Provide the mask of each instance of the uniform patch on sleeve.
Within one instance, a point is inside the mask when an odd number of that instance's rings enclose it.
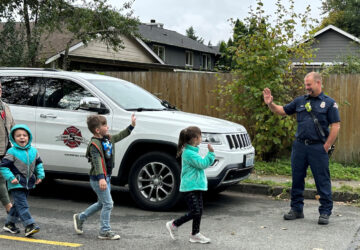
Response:
[[[337,109],[338,109],[338,106],[336,102],[335,101],[333,107]]]

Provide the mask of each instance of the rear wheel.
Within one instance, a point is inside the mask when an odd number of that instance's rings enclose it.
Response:
[[[168,154],[161,152],[150,152],[140,157],[132,166],[129,176],[129,186],[131,195],[135,202],[141,207],[145,209],[156,210],[167,210],[174,206],[178,201],[180,197],[179,187],[180,181],[180,167],[176,159]]]

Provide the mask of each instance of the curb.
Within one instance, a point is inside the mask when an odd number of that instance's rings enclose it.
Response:
[[[291,188],[284,187],[278,186],[272,186],[261,184],[241,183],[236,185],[231,186],[226,190],[231,191],[240,192],[254,194],[258,194],[277,197],[285,199],[286,198],[290,198],[290,192]],[[360,195],[356,193],[348,192],[344,192],[334,191],[332,194],[333,201],[350,202],[360,199]],[[304,189],[304,199],[316,199],[317,191],[316,189]]]

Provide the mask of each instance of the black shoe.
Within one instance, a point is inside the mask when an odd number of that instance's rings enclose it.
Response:
[[[12,234],[16,234],[20,233],[19,227],[18,229],[15,224],[10,222],[6,224],[5,225],[3,228],[4,231],[12,233]]]
[[[329,215],[325,214],[321,214],[319,217],[318,222],[318,224],[323,225],[327,225],[329,222]]]
[[[287,220],[293,220],[301,218],[304,218],[304,216],[303,212],[297,212],[291,209],[287,214],[284,214],[284,219]]]
[[[38,225],[34,224],[32,224],[28,225],[25,229],[25,234],[26,238],[28,236],[30,236],[40,231],[40,227]]]

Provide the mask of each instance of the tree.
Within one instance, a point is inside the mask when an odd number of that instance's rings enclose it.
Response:
[[[71,43],[76,40],[80,40],[86,45],[90,41],[94,39],[99,39],[115,50],[122,48],[122,40],[120,35],[136,34],[138,19],[130,17],[132,16],[131,6],[132,2],[125,3],[121,9],[117,9],[108,4],[106,0],[97,0],[91,1],[83,0],[81,6],[77,1],[71,0],[45,0],[41,1],[33,0],[3,0],[0,4],[0,18],[15,19],[15,17],[20,17],[24,29],[26,44],[26,52],[29,58],[28,66],[34,66],[40,62],[36,61],[39,60],[38,56],[46,36],[55,32],[70,32],[72,36],[67,43],[64,57],[63,68],[66,69],[68,63],[67,59]],[[125,10],[130,10],[130,12],[124,15],[120,13]]]
[[[136,18],[130,18],[130,16],[121,15],[121,10],[114,9],[111,5],[106,4],[106,0],[104,1],[84,2],[84,6],[79,7],[71,6],[65,10],[64,10],[56,28],[60,31],[64,29],[72,33],[72,37],[67,41],[63,61],[63,69],[66,70],[68,63],[68,56],[70,47],[75,40],[80,40],[86,45],[92,40],[98,39],[103,42],[109,47],[116,51],[124,48],[121,36],[125,35],[129,36],[133,35],[137,36],[137,29],[139,22]],[[128,9],[131,7],[131,3],[126,3],[123,7],[123,9]]]
[[[3,25],[3,29],[0,34],[0,66],[14,67],[25,66],[26,58],[27,56],[24,49],[26,45],[24,38],[25,34],[16,28],[16,22],[10,19]]]
[[[308,16],[310,9],[309,5],[305,14],[295,14],[294,9],[294,0],[289,0],[290,7],[286,8],[281,4],[281,0],[277,0],[276,24],[270,24],[268,16],[264,15],[262,0],[258,0],[256,10],[251,9],[249,17],[242,22],[235,22],[236,31],[234,35],[233,45],[226,49],[231,51],[233,65],[232,72],[236,79],[223,85],[219,84],[218,92],[221,100],[228,100],[229,105],[236,105],[240,110],[226,113],[230,119],[247,124],[248,131],[253,139],[253,143],[259,159],[270,160],[275,158],[291,145],[295,132],[296,123],[293,117],[286,116],[284,117],[272,114],[263,101],[262,92],[265,87],[269,87],[272,91],[276,102],[281,105],[290,102],[303,88],[303,82],[296,79],[296,72],[293,71],[292,62],[296,59],[303,63],[309,60],[312,56],[311,43],[311,35],[308,31],[314,28],[309,22],[315,21]],[[298,21],[306,31],[301,38],[308,41],[307,43],[300,42],[300,37],[295,36]]]
[[[218,61],[216,66],[218,70],[225,71],[230,71],[230,70],[235,68],[236,66],[236,62],[234,61],[235,47],[233,46],[241,37],[246,36],[253,32],[254,27],[250,24],[251,28],[248,29],[243,22],[238,19],[234,20],[236,21],[231,20],[234,26],[233,31],[233,37],[229,39],[227,43],[223,42],[221,42],[219,51],[221,54],[219,61]],[[254,20],[250,22],[254,23],[256,21]]]
[[[356,0],[327,0],[323,2],[322,8],[324,13],[329,15],[323,20],[321,24],[321,28],[331,24],[342,29],[355,36],[360,37],[360,25],[359,27],[360,19],[360,1]]]
[[[204,39],[195,35],[195,32],[193,27],[191,25],[186,31],[186,33],[187,37],[188,37],[194,40],[203,44],[204,43]]]

